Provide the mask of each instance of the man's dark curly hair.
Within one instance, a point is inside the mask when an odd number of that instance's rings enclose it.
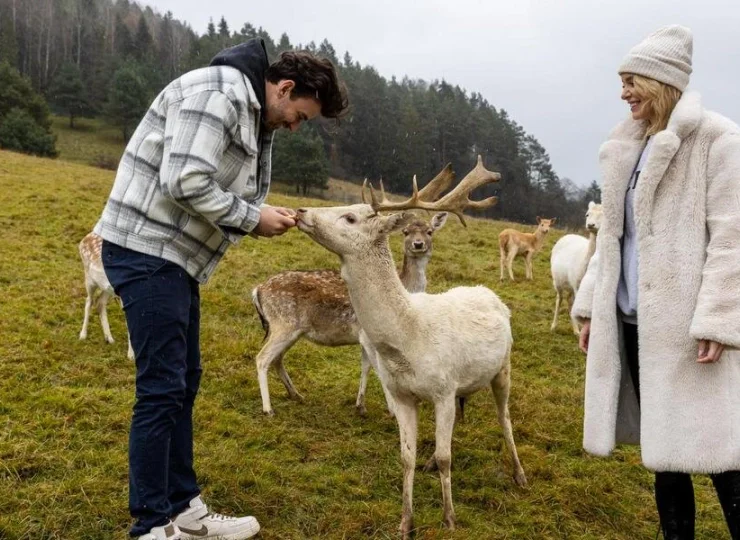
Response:
[[[280,54],[278,60],[271,64],[266,72],[266,80],[276,85],[281,80],[294,80],[295,86],[291,93],[291,98],[308,97],[318,99],[321,104],[321,115],[327,118],[339,119],[347,112],[348,102],[346,87],[339,79],[334,65],[330,60],[318,57],[307,51],[287,51]]]

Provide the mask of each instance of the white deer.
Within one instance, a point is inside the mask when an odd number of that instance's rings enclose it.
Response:
[[[79,340],[86,340],[88,333],[88,325],[91,308],[94,304],[99,314],[105,341],[110,344],[114,342],[110,329],[107,314],[107,305],[110,299],[115,296],[114,290],[108,280],[103,267],[101,255],[102,247],[102,238],[96,234],[91,232],[84,237],[79,244],[79,251],[83,266],[87,295],[82,329],[79,335]],[[134,352],[129,338],[127,355],[129,359],[134,359]],[[96,291],[100,291],[99,297],[95,298]]]
[[[265,342],[255,359],[264,413],[270,415],[274,414],[270,399],[267,374],[271,366],[275,366],[290,397],[299,401],[304,399],[296,390],[284,366],[283,359],[285,354],[299,339],[304,338],[319,345],[338,346],[359,344],[360,327],[350,301],[347,288],[338,271],[332,270],[317,270],[313,271],[284,271],[274,276],[252,289],[252,300],[267,334]],[[408,292],[423,292],[426,288],[426,267],[432,254],[433,234],[445,225],[447,213],[442,212],[434,215],[430,222],[418,218],[404,228],[404,258],[400,278]],[[362,362],[360,383],[356,406],[361,415],[366,415],[365,396],[369,371],[374,357],[362,347]]]
[[[504,264],[508,265],[507,266],[510,279],[514,281],[512,266],[514,259],[519,255],[523,255],[525,259],[525,275],[527,279],[533,279],[532,262],[533,255],[537,253],[542,247],[545,236],[549,231],[550,227],[555,224],[557,218],[547,219],[537,217],[538,226],[534,233],[525,233],[511,228],[503,230],[499,235],[500,261],[500,280],[504,281]]]
[[[362,204],[344,207],[297,209],[297,226],[314,240],[340,257],[342,277],[347,284],[352,304],[363,331],[360,337],[377,355],[379,376],[394,400],[399,429],[404,473],[401,530],[404,539],[410,538],[413,528],[413,483],[416,455],[418,402],[425,400],[434,403],[436,427],[436,445],[434,457],[440,473],[445,523],[450,529],[455,527],[455,515],[451,495],[451,440],[456,410],[456,396],[465,397],[485,387],[492,388],[504,437],[514,465],[514,480],[524,486],[526,479],[516,451],[508,409],[510,382],[510,357],[512,342],[509,310],[491,290],[484,287],[458,287],[441,294],[408,294],[396,273],[387,239],[389,234],[405,226],[410,217],[408,211],[382,216],[379,211],[417,208],[455,213],[464,224],[462,211],[467,208],[486,208],[496,203],[495,197],[480,201],[469,201],[468,194],[477,187],[500,179],[500,175],[486,170],[479,156],[477,165],[455,189],[435,202],[420,201],[415,183],[412,198],[402,203],[378,202],[374,193],[372,205]]]
[[[589,238],[587,239],[580,235],[572,234],[565,235],[556,242],[551,254],[551,272],[556,295],[554,315],[551,327],[552,332],[556,329],[561,303],[570,292],[572,303],[587,269],[589,262],[596,250],[597,233],[601,225],[603,214],[601,204],[590,201],[586,215],[586,227],[589,233]],[[576,335],[580,334],[579,326],[576,320],[571,317],[572,327]]]

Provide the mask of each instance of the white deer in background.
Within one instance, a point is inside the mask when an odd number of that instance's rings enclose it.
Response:
[[[105,340],[109,344],[114,342],[110,329],[107,314],[107,305],[110,299],[115,296],[113,289],[106,276],[101,259],[102,243],[102,238],[96,234],[91,232],[84,237],[79,244],[79,252],[83,264],[85,283],[87,293],[82,330],[79,335],[79,340],[86,340],[88,333],[88,327],[90,311],[94,304],[98,311]],[[134,352],[129,338],[127,355],[129,359],[134,359]],[[99,290],[99,296],[95,300],[95,294]]]
[[[568,234],[559,239],[553,248],[551,255],[551,272],[556,295],[555,309],[551,328],[552,332],[556,329],[561,303],[570,292],[571,296],[571,303],[575,296],[596,248],[596,242],[598,231],[601,225],[603,214],[601,204],[590,201],[586,215],[586,227],[589,233],[589,238],[587,239],[580,235]],[[573,329],[576,335],[580,334],[579,324],[572,317],[571,321]]]
[[[338,271],[332,270],[316,270],[312,271],[284,271],[273,276],[252,290],[252,300],[267,334],[265,342],[255,359],[256,363],[264,413],[270,415],[274,414],[270,399],[267,374],[271,366],[275,366],[290,397],[299,401],[304,399],[296,390],[284,366],[283,356],[299,339],[304,338],[319,345],[338,346],[359,344],[360,327],[350,301],[347,288]],[[404,258],[400,278],[408,292],[423,292],[426,288],[426,267],[432,254],[433,233],[443,227],[447,218],[447,213],[442,212],[433,216],[430,222],[418,218],[404,228]],[[365,398],[368,376],[373,359],[363,347],[360,385],[356,402],[356,406],[361,415],[366,415]]]
[[[468,196],[475,188],[500,179],[500,175],[486,170],[479,156],[477,165],[454,190],[434,202],[420,200],[415,182],[413,195],[408,201],[393,203],[384,199],[379,203],[372,189],[373,205],[361,204],[344,207],[297,209],[297,226],[316,242],[340,256],[342,277],[347,284],[352,305],[363,331],[359,339],[377,354],[378,375],[394,400],[400,435],[403,470],[403,505],[401,531],[404,539],[410,538],[413,528],[413,482],[416,456],[418,403],[423,400],[432,402],[435,408],[436,442],[434,457],[440,473],[445,523],[450,529],[455,527],[455,515],[451,495],[451,441],[456,409],[456,396],[464,397],[486,387],[492,388],[504,437],[514,465],[514,479],[519,486],[527,483],[514,442],[508,407],[512,339],[509,310],[493,291],[484,287],[457,287],[440,294],[408,294],[397,275],[388,243],[388,234],[404,227],[410,218],[410,213],[404,212],[383,216],[379,212],[389,210],[421,209],[453,212],[464,224],[463,209],[484,209],[496,203],[495,197],[480,201],[471,201]]]

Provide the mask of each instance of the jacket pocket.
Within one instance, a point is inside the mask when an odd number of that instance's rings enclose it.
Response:
[[[256,157],[258,153],[258,140],[254,129],[246,125],[240,124],[238,130],[240,142],[239,143],[241,147],[245,150],[247,154],[253,157]]]

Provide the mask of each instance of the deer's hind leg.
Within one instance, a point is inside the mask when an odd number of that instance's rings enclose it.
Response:
[[[499,422],[502,428],[506,445],[511,455],[514,468],[514,479],[518,486],[522,486],[526,485],[526,478],[520,462],[514,440],[508,405],[508,401],[510,389],[510,367],[508,358],[506,364],[491,382],[492,389],[496,403]]]
[[[269,415],[273,415],[274,411],[271,406],[268,382],[268,373],[270,366],[277,361],[276,367],[283,383],[290,396],[295,399],[303,399],[295,389],[292,382],[283,365],[282,360],[284,353],[302,336],[302,331],[298,330],[290,332],[281,331],[279,328],[271,328],[265,343],[255,359],[263,406],[263,412]]]

